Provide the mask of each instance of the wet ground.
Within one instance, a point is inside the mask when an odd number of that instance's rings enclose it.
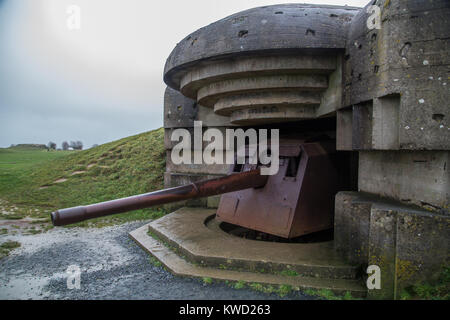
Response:
[[[281,299],[277,294],[267,294],[247,289],[234,289],[223,283],[204,284],[201,280],[177,277],[151,263],[149,256],[128,237],[128,232],[141,226],[147,222],[134,222],[100,229],[66,228],[55,228],[40,234],[25,234],[21,233],[0,235],[0,243],[10,240],[21,242],[21,247],[12,251],[9,256],[0,260],[0,299],[229,299],[233,300],[248,299]],[[68,266],[77,266],[81,269],[80,288],[68,289]],[[310,297],[299,292],[294,292],[283,299],[306,299]],[[69,280],[69,284],[76,283]]]

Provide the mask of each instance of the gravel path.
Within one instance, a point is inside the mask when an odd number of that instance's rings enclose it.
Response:
[[[206,284],[199,280],[174,276],[160,267],[155,267],[150,263],[149,256],[128,237],[128,232],[141,226],[146,222],[134,222],[116,226],[97,229],[67,228],[55,228],[45,233],[34,235],[0,235],[0,243],[10,240],[19,241],[23,246],[11,252],[9,256],[0,260],[0,299],[229,299],[233,300],[248,299],[279,299],[279,295],[262,293],[247,289],[236,290],[220,283]],[[66,271],[69,265],[78,265],[81,270],[81,289],[68,289]],[[311,298],[299,292],[295,292],[284,298],[291,299],[304,299]]]

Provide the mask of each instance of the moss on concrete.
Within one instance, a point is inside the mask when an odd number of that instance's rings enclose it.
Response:
[[[405,300],[450,300],[450,266],[445,266],[440,274],[438,279],[433,282],[423,282],[412,285],[402,290],[400,294],[400,299]]]

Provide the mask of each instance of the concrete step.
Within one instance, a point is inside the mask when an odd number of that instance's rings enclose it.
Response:
[[[149,224],[149,231],[160,239],[176,249],[190,262],[208,267],[233,269],[253,272],[260,271],[275,273],[294,271],[302,276],[310,277],[336,279],[358,279],[359,267],[347,265],[334,250],[334,245],[332,241],[313,243],[286,243],[259,241],[240,238],[227,233],[220,228],[217,220],[212,218],[215,213],[215,209],[191,208],[182,208]]]
[[[129,233],[130,237],[145,250],[161,262],[169,271],[178,276],[201,278],[209,278],[224,281],[243,281],[247,283],[259,283],[269,285],[290,285],[294,290],[317,289],[328,289],[338,294],[342,294],[349,292],[355,297],[365,297],[366,290],[361,281],[344,279],[329,279],[299,276],[285,276],[266,273],[261,273],[219,269],[215,268],[198,266],[189,262],[178,255],[172,250],[161,242],[155,239],[148,234],[150,224],[147,224]]]

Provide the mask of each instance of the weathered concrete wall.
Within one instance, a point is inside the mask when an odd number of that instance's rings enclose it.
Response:
[[[381,289],[369,291],[369,296],[375,298],[399,298],[402,290],[412,285],[426,281],[431,282],[437,280],[443,266],[448,266],[450,259],[449,251],[450,235],[450,217],[427,212],[421,212],[406,208],[382,204],[374,204],[371,211],[371,218],[369,244],[369,265],[380,265],[382,278]]]
[[[378,1],[382,13],[381,20],[381,29],[368,29],[366,25],[369,15],[365,7],[352,21],[347,44],[344,67],[344,97],[343,108],[353,108],[353,119],[362,119],[366,128],[372,135],[372,140],[362,145],[353,145],[353,149],[372,150],[424,149],[431,150],[449,150],[450,146],[450,109],[447,104],[450,98],[448,69],[450,64],[450,2],[444,0],[436,1],[393,1]],[[364,140],[363,132],[355,130],[353,134],[353,140]],[[341,149],[348,150],[348,146],[338,145]],[[349,129],[344,126],[343,130]]]
[[[371,3],[357,14],[351,23],[344,60],[344,87],[342,108],[337,112],[337,149],[359,151],[358,193],[341,192],[336,196],[335,237],[336,248],[348,261],[366,266],[373,264],[382,267],[382,290],[369,290],[369,296],[375,298],[397,298],[403,288],[415,283],[433,279],[443,266],[449,264],[449,210],[450,176],[448,171],[450,143],[449,109],[450,93],[448,88],[450,59],[450,1],[407,1],[393,0],[377,2],[381,9],[381,29],[369,29],[366,25],[369,15],[367,8]],[[392,200],[377,199],[377,195],[387,197]],[[421,207],[406,206],[412,203]]]
[[[190,144],[194,145],[194,121],[203,121],[203,132],[209,127],[219,128],[223,133],[230,124],[228,119],[230,118],[214,114],[213,110],[199,105],[193,100],[189,99],[171,88],[167,88],[165,93],[164,106],[164,125],[165,131],[164,142],[166,150],[166,171],[164,178],[166,188],[188,184],[197,181],[222,176],[228,173],[229,165],[184,164],[174,164],[172,160],[171,154],[173,146],[177,144],[177,141],[171,141],[171,136],[174,130],[179,129],[185,129],[189,131],[192,139]],[[172,210],[184,206],[217,207],[220,196],[216,196],[202,199],[197,199],[165,205],[168,210]],[[207,144],[207,142],[203,142],[203,149]],[[195,152],[202,153],[204,149],[197,151]],[[192,153],[192,158],[194,157],[194,153]]]
[[[369,265],[378,265],[381,270],[381,289],[369,290],[369,298],[397,299],[404,288],[421,282],[436,280],[443,266],[448,265],[450,261],[450,216],[424,210],[418,207],[405,205],[396,201],[375,197],[370,194],[355,192],[340,192],[336,197],[335,228],[335,247],[350,263],[361,265],[365,268]]]
[[[165,92],[164,101],[164,128],[193,128],[194,125],[194,121],[202,121],[204,127],[223,127],[232,126],[229,121],[229,117],[227,117],[215,114],[211,109],[200,105],[195,101],[182,95],[177,91],[167,87]]]
[[[400,151],[394,152],[372,151],[360,152],[359,161],[358,190],[362,191],[377,194],[382,196],[395,198],[407,203],[412,203],[430,209],[448,211],[450,208],[450,173],[448,167],[450,163],[449,152],[441,151]]]
[[[371,197],[354,192],[339,192],[335,198],[335,210],[334,231],[335,249],[350,263],[356,265],[367,265],[368,257],[368,247],[370,220]]]
[[[449,153],[441,151],[450,149],[450,128],[448,122],[450,116],[448,102],[450,98],[448,70],[450,63],[449,47],[450,43],[450,3],[446,1],[380,1],[382,13],[380,29],[369,30],[365,25],[369,15],[365,7],[353,20],[350,29],[344,65],[344,102],[337,115],[337,149],[342,150],[385,150],[381,152],[360,152],[359,185],[360,190],[394,198],[398,200],[446,208],[449,202],[448,185],[449,175],[447,167]],[[436,150],[436,152],[421,151],[415,154],[397,152],[392,150]]]

